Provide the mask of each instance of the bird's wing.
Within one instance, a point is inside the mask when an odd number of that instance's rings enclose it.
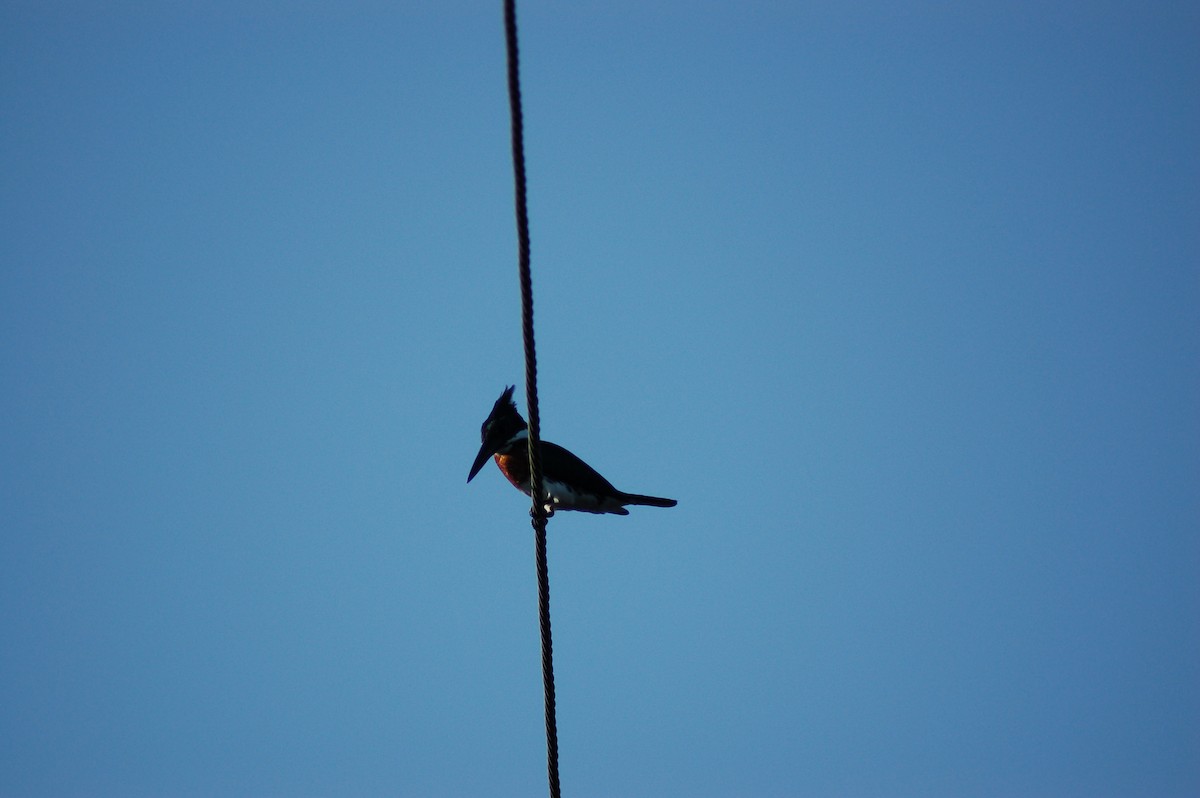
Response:
[[[558,481],[565,481],[565,475],[570,473],[573,486],[578,490],[598,495],[607,495],[619,492],[601,475],[579,458],[563,447],[547,441],[541,441],[542,468],[544,476],[551,477]]]

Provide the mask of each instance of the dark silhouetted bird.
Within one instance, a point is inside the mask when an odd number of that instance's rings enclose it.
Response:
[[[544,492],[548,511],[573,510],[599,514],[606,513],[628,515],[625,505],[643,505],[659,507],[673,507],[678,503],[672,499],[621,492],[582,460],[563,447],[543,440],[540,448]],[[474,478],[490,457],[494,457],[499,469],[513,485],[528,495],[530,491],[530,477],[527,448],[528,429],[512,398],[514,387],[508,387],[500,396],[481,428],[482,444],[468,475],[468,483]]]

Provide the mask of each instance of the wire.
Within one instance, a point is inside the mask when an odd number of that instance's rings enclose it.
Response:
[[[540,452],[540,427],[537,391],[537,370],[533,323],[533,309],[526,185],[515,0],[505,0],[504,9],[507,50],[507,73],[510,104],[520,282],[522,301],[522,319],[526,374],[526,393],[528,416],[528,450],[530,469],[531,514],[535,537],[542,658],[549,791],[551,798],[560,798],[552,638],[549,605],[549,585],[546,529],[548,517],[543,488]]]

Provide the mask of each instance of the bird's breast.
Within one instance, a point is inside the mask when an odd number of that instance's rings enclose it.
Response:
[[[527,452],[518,453],[497,453],[494,457],[498,467],[504,476],[516,487],[524,492],[529,494],[530,478]]]

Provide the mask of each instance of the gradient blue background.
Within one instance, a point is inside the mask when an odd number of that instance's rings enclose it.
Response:
[[[625,489],[678,497],[677,509],[636,508],[628,518],[559,514],[549,526],[563,788],[568,796],[1193,796],[1200,791],[1200,14],[1193,3],[527,3],[520,8],[543,428]],[[539,795],[546,791],[535,580],[527,504],[491,466],[466,486],[482,420],[505,384],[523,380],[500,3],[98,4],[8,2],[0,10],[0,796]]]

